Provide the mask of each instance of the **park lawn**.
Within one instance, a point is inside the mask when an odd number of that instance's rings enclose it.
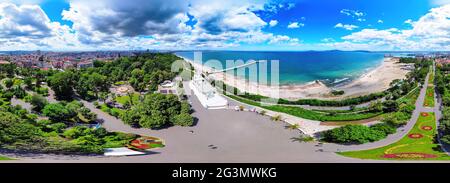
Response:
[[[105,104],[102,104],[100,107],[101,111],[102,111],[116,117],[120,117],[125,111],[125,110],[117,108],[112,108]]]
[[[450,156],[449,156],[442,151],[438,144],[434,143],[434,138],[437,132],[436,129],[436,121],[434,113],[422,113],[414,126],[407,135],[398,141],[392,144],[383,147],[372,149],[360,151],[338,152],[338,154],[349,157],[364,159],[391,160],[450,160]],[[423,136],[420,138],[411,138],[410,135],[412,134],[419,134]],[[421,129],[431,127],[431,130]],[[429,116],[424,116],[426,114]],[[427,156],[429,157],[422,157]]]
[[[411,105],[415,105],[416,102],[418,97],[420,94],[420,87],[417,87],[417,88],[410,92],[410,93],[399,99],[396,100],[401,103],[405,103]]]
[[[429,80],[428,78],[429,84],[433,84],[434,82],[434,74],[432,71],[430,74]]]
[[[376,117],[382,114],[382,112],[378,112],[374,113],[370,112],[364,113],[355,113],[349,114],[341,113],[337,113],[333,115],[330,115],[326,113],[304,109],[300,107],[287,106],[275,105],[262,105],[258,102],[247,99],[242,98],[235,95],[226,95],[229,97],[240,102],[259,107],[269,110],[283,113],[295,116],[306,119],[321,121],[334,121],[332,122],[341,121],[355,121],[372,118]]]
[[[0,160],[13,160],[13,159],[3,156],[0,156]]]
[[[430,86],[427,87],[427,88],[424,104],[425,107],[433,107],[435,106],[435,102],[434,98],[435,94],[434,87]]]
[[[119,103],[123,105],[127,104],[130,100],[130,97],[127,95],[123,95],[125,96],[119,96],[114,99]],[[137,93],[133,93],[131,99],[132,97],[132,101],[134,105],[135,104],[139,101],[139,96],[141,96]]]

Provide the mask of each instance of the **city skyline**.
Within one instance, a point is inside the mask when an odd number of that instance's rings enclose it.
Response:
[[[347,0],[338,2],[329,0],[313,1],[303,0],[255,1],[247,0],[243,1],[209,2],[198,0],[182,1],[178,0],[164,1],[135,1],[132,5],[115,0],[105,0],[95,4],[82,0],[5,0],[0,2],[0,51],[29,50],[58,51],[130,50],[274,50],[304,51],[309,50],[335,50],[402,51],[450,51],[450,0],[390,1],[383,0],[375,2]]]

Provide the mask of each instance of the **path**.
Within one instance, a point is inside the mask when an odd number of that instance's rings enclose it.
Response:
[[[382,140],[365,144],[355,145],[328,144],[326,147],[326,151],[338,152],[343,151],[354,151],[361,150],[372,149],[389,145],[396,142],[402,138],[413,128],[419,117],[421,112],[433,112],[439,114],[440,112],[438,107],[431,108],[427,107],[424,107],[424,102],[426,95],[426,90],[429,83],[428,80],[430,76],[429,72],[426,78],[425,77],[425,82],[420,92],[420,94],[415,104],[416,108],[413,113],[411,119],[407,123],[407,124],[397,129],[397,133],[388,135],[388,137]]]

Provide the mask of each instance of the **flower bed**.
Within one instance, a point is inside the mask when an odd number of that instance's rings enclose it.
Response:
[[[419,158],[417,159],[430,158],[436,158],[437,156],[432,154],[422,153],[408,152],[404,152],[406,153],[401,153],[385,154],[381,157],[383,158],[387,158],[404,159],[414,159]]]
[[[139,137],[138,139],[132,140],[128,146],[130,148],[140,150],[152,149],[153,148],[164,147],[164,144],[162,140],[158,138],[152,137]]]
[[[429,114],[425,112],[423,112],[422,111],[421,116],[425,117],[429,116]]]
[[[429,126],[422,126],[421,129],[424,130],[429,131],[433,129],[433,127]]]
[[[423,137],[423,135],[419,133],[412,133],[408,135],[409,138],[414,139],[418,139]]]
[[[450,156],[442,152],[439,144],[435,142],[434,136],[436,135],[436,120],[435,113],[431,112],[429,113],[421,113],[413,128],[409,132],[408,134],[398,141],[389,145],[373,149],[358,151],[338,152],[338,154],[350,157],[365,159],[404,160],[450,160]]]

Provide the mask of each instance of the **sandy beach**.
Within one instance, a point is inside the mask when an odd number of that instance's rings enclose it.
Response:
[[[376,92],[380,92],[388,89],[391,82],[396,79],[403,79],[409,71],[408,68],[412,68],[407,64],[400,64],[395,58],[385,58],[381,65],[358,78],[342,86],[331,88],[327,86],[319,81],[313,81],[307,84],[301,85],[291,85],[271,86],[259,84],[255,82],[249,82],[237,77],[222,72],[208,75],[214,79],[223,81],[228,85],[233,86],[247,92],[267,96],[274,98],[283,98],[291,100],[313,98],[334,100],[358,96],[364,95]],[[211,73],[212,69],[193,62],[185,58],[184,59],[191,63],[196,70],[200,70]],[[337,96],[331,95],[331,90],[343,90],[345,95]]]

